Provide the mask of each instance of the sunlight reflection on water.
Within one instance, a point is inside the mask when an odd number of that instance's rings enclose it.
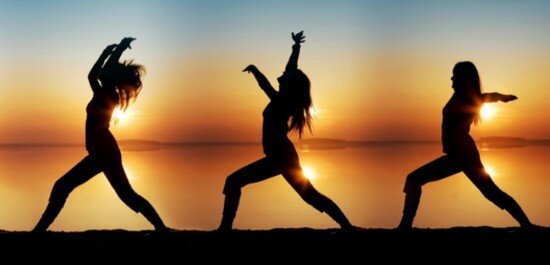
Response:
[[[223,204],[223,187],[226,175],[262,157],[261,145],[209,145],[123,151],[124,165],[134,189],[152,203],[168,225],[180,229],[213,229],[218,226]],[[408,173],[441,155],[439,144],[419,145],[390,145],[299,151],[305,175],[310,177],[314,186],[337,203],[356,226],[393,228],[399,222],[402,206],[404,180]],[[0,148],[0,230],[28,230],[35,224],[45,207],[51,188],[55,181],[86,155],[84,147],[38,147]],[[550,168],[550,148],[535,146],[522,148],[482,149],[481,155],[487,171],[500,187],[515,198],[534,222],[541,225],[550,225],[550,195],[545,188],[550,181],[546,175]],[[514,220],[483,197],[462,173],[452,177],[426,185],[415,224],[419,227],[487,226],[516,226]],[[303,201],[280,176],[244,187],[235,227],[245,229],[266,229],[278,227],[300,227],[329,228],[338,226],[325,214],[321,214]],[[69,198],[64,209],[51,228],[55,230],[120,229],[142,230],[152,228],[142,216],[133,212],[120,201],[104,176],[100,174],[74,191]]]

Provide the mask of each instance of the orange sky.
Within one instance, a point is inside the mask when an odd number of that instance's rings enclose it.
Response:
[[[355,140],[438,139],[442,107],[451,94],[450,79],[452,67],[457,61],[471,60],[478,66],[485,90],[516,94],[520,100],[506,104],[498,104],[495,118],[485,121],[473,130],[473,136],[506,135],[533,138],[550,138],[550,120],[546,114],[550,92],[546,87],[550,80],[550,32],[547,11],[550,4],[537,2],[477,4],[473,2],[455,3],[450,6],[436,2],[400,3],[345,1],[337,3],[323,2],[316,4],[286,2],[265,4],[243,1],[228,7],[220,7],[210,3],[158,1],[153,3],[116,3],[105,8],[106,2],[79,4],[62,1],[46,7],[42,2],[2,3],[0,8],[0,112],[0,142],[49,142],[82,143],[84,138],[85,107],[92,94],[85,77],[102,49],[126,36],[137,37],[134,48],[122,56],[127,59],[134,58],[148,68],[142,93],[129,112],[129,118],[112,129],[119,139],[139,138],[166,141],[260,141],[261,113],[268,101],[251,76],[240,71],[248,64],[255,63],[276,86],[276,76],[281,74],[291,50],[290,32],[304,30],[306,38],[300,59],[300,66],[312,81],[312,92],[317,115],[314,125],[314,136]]]

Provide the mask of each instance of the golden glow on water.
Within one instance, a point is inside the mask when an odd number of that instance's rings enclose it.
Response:
[[[314,170],[311,167],[307,166],[303,166],[302,169],[305,176],[307,178],[310,180],[312,180],[316,178],[316,174]]]
[[[483,104],[483,105],[480,111],[481,117],[482,119],[487,120],[491,119],[496,113],[496,109],[494,105],[487,104]]]
[[[210,230],[217,227],[223,204],[223,189],[227,176],[247,163],[257,160],[262,145],[205,145],[195,146],[171,147],[122,152],[124,168],[134,190],[153,204],[166,223],[177,229],[192,228]],[[413,145],[371,146],[329,150],[312,150],[307,153],[300,152],[304,175],[312,181],[317,190],[331,199],[360,227],[392,228],[398,222],[403,204],[402,188],[408,173],[440,153],[440,145]],[[33,227],[45,208],[53,184],[87,153],[82,146],[58,147],[7,147],[0,150],[0,229],[26,231]],[[550,224],[550,207],[542,202],[550,200],[546,172],[550,171],[550,147],[526,147],[522,148],[495,148],[483,153],[485,168],[500,188],[513,196],[524,208],[530,218],[545,226]],[[415,223],[417,227],[490,226],[501,227],[517,225],[512,218],[503,217],[502,212],[485,198],[463,173],[426,184]],[[282,176],[245,186],[235,225],[237,229],[268,229],[282,227],[334,228],[336,224],[329,218],[324,218],[293,191]],[[62,212],[52,226],[52,230],[81,231],[92,229],[119,229],[140,230],[153,228],[142,215],[137,215],[122,202],[102,173],[72,192]]]

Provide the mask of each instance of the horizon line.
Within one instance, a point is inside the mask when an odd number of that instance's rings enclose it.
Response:
[[[138,144],[172,145],[255,145],[262,143],[259,141],[165,141],[167,142],[147,139],[123,139],[118,141],[119,145]],[[339,142],[349,144],[372,143],[438,143],[442,140],[414,139],[402,139],[380,140],[350,140],[335,138],[328,138],[321,137],[317,138],[307,138],[299,140],[292,140],[293,142],[298,144],[312,140],[318,140],[330,142]],[[43,147],[52,146],[84,146],[86,143],[73,143],[51,142],[0,142],[0,146],[45,146]],[[550,141],[550,138],[530,139],[519,137],[510,137],[490,136],[488,137],[481,137],[475,140],[476,142],[484,139],[493,138],[507,138],[525,141]]]

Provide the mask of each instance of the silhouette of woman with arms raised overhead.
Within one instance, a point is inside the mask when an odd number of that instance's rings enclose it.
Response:
[[[118,62],[121,56],[135,38],[124,38],[118,45],[114,44],[106,47],[92,68],[88,76],[89,82],[93,91],[93,96],[86,109],[87,113],[86,126],[86,148],[89,154],[56,182],[51,192],[48,205],[40,220],[33,230],[35,232],[45,232],[62,209],[68,196],[75,188],[89,180],[96,175],[103,172],[121,200],[134,211],[142,213],[149,222],[154,226],[156,231],[166,231],[167,228],[151,204],[132,189],[122,165],[121,153],[116,140],[109,130],[110,123],[114,109],[118,107],[124,111],[132,100],[136,98],[142,87],[141,76],[144,72],[144,67],[129,61],[122,63]]]
[[[310,92],[310,82],[308,78],[298,67],[298,60],[300,49],[300,44],[304,42],[303,31],[296,34],[292,33],[292,37],[295,43],[292,47],[292,53],[282,76],[277,79],[279,83],[279,91],[276,91],[264,75],[254,65],[250,65],[243,70],[254,75],[260,87],[267,95],[270,100],[263,113],[262,143],[265,157],[250,164],[229,175],[226,180],[223,192],[225,196],[223,215],[218,231],[231,231],[241,195],[241,188],[246,185],[264,180],[282,174],[285,179],[302,198],[306,202],[321,212],[325,212],[331,217],[343,228],[352,228],[351,224],[337,205],[331,200],[317,191],[303,173],[295,147],[286,134],[290,131],[296,131],[301,138],[304,127],[310,128],[311,116],[309,111],[312,104]]]
[[[482,93],[480,77],[474,64],[470,62],[459,62],[453,67],[452,86],[454,93],[443,109],[442,134],[442,142],[444,155],[410,173],[407,177],[404,189],[406,193],[402,219],[397,229],[406,230],[411,229],[412,225],[420,200],[423,185],[429,182],[439,180],[461,172],[465,174],[482,193],[485,197],[500,208],[508,211],[522,227],[530,228],[532,225],[528,218],[515,200],[497,187],[482,165],[477,147],[473,139],[469,134],[471,123],[477,124],[480,119],[480,110],[483,103],[492,102],[506,102],[518,99],[513,95],[505,95],[497,93]]]

